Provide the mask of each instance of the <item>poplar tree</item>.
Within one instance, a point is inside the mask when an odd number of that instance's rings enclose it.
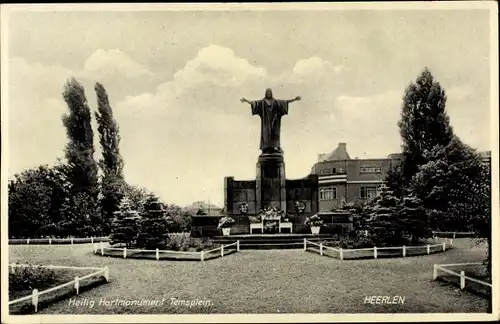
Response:
[[[96,199],[98,192],[98,166],[94,158],[95,150],[93,140],[94,135],[91,125],[91,114],[85,94],[84,88],[72,77],[66,84],[64,88],[63,97],[68,107],[69,112],[61,117],[66,130],[68,141],[65,150],[65,155],[69,168],[69,179],[72,184],[72,194],[84,193],[88,195],[90,199]]]
[[[114,118],[113,113],[106,90],[102,84],[96,82],[95,89],[97,97],[97,106],[98,110],[95,115],[98,126],[99,139],[102,150],[102,157],[99,164],[103,173],[101,184],[102,192],[102,196],[100,202],[104,220],[104,232],[109,231],[110,222],[113,218],[113,213],[118,210],[118,206],[122,198],[123,176],[123,167],[124,163],[119,151],[119,145],[120,141],[119,128]]]

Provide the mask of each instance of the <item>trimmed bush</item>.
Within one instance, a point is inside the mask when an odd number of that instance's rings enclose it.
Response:
[[[16,295],[23,291],[31,291],[36,288],[37,289],[41,289],[49,287],[58,282],[57,277],[55,272],[51,269],[40,267],[28,266],[30,267],[14,267],[9,274],[9,297],[14,298],[20,297]]]

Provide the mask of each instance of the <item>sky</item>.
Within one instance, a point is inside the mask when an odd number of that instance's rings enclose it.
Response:
[[[108,92],[121,137],[120,150],[125,162],[125,178],[129,183],[145,187],[159,195],[165,202],[186,205],[202,199],[223,206],[223,185],[225,175],[241,180],[254,179],[259,148],[260,121],[240,99],[261,99],[269,86],[276,98],[285,99],[301,96],[302,100],[291,104],[288,116],[283,117],[281,140],[286,166],[286,177],[293,179],[307,176],[320,153],[329,153],[344,141],[352,158],[381,158],[400,150],[401,141],[397,127],[405,88],[427,67],[448,94],[447,109],[455,133],[466,143],[479,150],[490,150],[490,39],[489,14],[486,10],[392,11],[369,10],[329,11],[185,11],[52,11],[16,11],[10,13],[6,33],[9,176],[40,164],[54,164],[57,158],[63,158],[66,139],[61,117],[67,110],[61,94],[66,80],[73,76],[84,86],[91,110],[96,111],[95,82],[101,82]],[[100,156],[97,127],[94,127],[97,160]]]

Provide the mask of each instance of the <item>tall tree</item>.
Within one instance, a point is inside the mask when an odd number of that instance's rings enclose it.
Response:
[[[104,220],[104,226],[103,231],[108,233],[111,220],[113,219],[114,212],[118,210],[118,206],[123,196],[122,192],[123,180],[123,159],[120,154],[119,149],[120,138],[119,133],[119,128],[115,119],[114,119],[112,110],[106,90],[102,84],[96,82],[95,87],[97,98],[98,111],[94,114],[97,120],[100,143],[102,150],[102,158],[99,162],[103,175],[101,183],[102,195],[100,202]]]
[[[446,109],[446,95],[444,90],[441,86],[434,78],[429,70],[426,67],[421,74],[417,77],[416,81],[407,87],[403,100],[401,118],[398,124],[403,143],[403,159],[401,167],[401,177],[392,175],[388,182],[389,187],[393,188],[392,181],[402,181],[402,186],[409,186],[410,181],[418,171],[419,166],[428,162],[431,150],[437,145],[446,146],[453,138],[453,130],[450,124]],[[403,194],[402,190],[398,193]]]
[[[97,200],[98,190],[98,167],[94,157],[93,131],[91,125],[91,114],[85,94],[84,89],[73,77],[66,84],[64,88],[63,97],[68,107],[70,113],[63,115],[62,120],[66,130],[68,141],[65,151],[67,161],[70,168],[69,177],[72,184],[72,193],[76,195],[78,193],[85,193]]]

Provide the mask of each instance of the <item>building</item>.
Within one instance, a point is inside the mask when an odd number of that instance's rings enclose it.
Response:
[[[346,143],[339,143],[338,147],[329,154],[318,154],[318,160],[312,168],[311,174],[318,175],[319,191],[319,212],[327,212],[339,207],[342,201],[351,202],[364,201],[379,194],[379,189],[383,182],[389,170],[399,167],[402,158],[401,154],[391,154],[387,158],[373,159],[363,159],[351,158],[348,153]]]
[[[390,170],[399,168],[402,160],[402,153],[389,154],[387,158],[373,159],[353,159],[348,155],[346,143],[339,143],[337,148],[332,152],[328,154],[318,154],[318,160],[312,168],[311,174],[318,175],[318,209],[320,213],[328,212],[340,206],[342,201],[349,202],[354,202],[365,201],[370,198],[376,196],[380,193],[379,189]],[[491,151],[480,152],[482,160],[487,164],[491,164]]]

